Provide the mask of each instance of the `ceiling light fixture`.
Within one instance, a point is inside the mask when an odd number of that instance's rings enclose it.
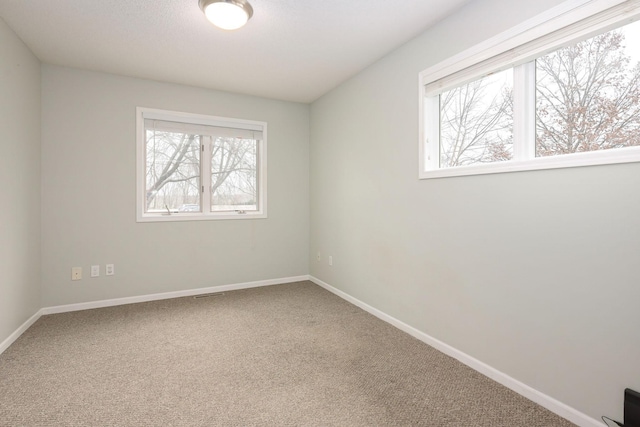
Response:
[[[253,14],[253,9],[249,3],[245,0],[199,0],[199,5],[202,10],[209,21],[218,27],[227,30],[234,30],[244,26]]]

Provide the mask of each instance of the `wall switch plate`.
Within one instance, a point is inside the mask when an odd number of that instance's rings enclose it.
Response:
[[[100,275],[100,266],[98,265],[92,265],[91,268],[91,277],[99,277]]]
[[[71,277],[72,281],[82,280],[82,268],[80,267],[73,267]]]
[[[106,264],[105,273],[107,276],[111,276],[115,274],[114,264]]]

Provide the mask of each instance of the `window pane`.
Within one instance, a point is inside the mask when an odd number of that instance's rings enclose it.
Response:
[[[212,202],[211,211],[233,211],[237,210],[252,211],[257,210],[258,203],[257,196],[257,140],[226,137],[217,137],[212,141],[211,188]]]
[[[181,133],[168,132],[146,129],[146,212],[166,212],[168,208],[172,212],[201,211],[200,172],[200,136]]]
[[[640,69],[638,64],[640,56],[637,46],[640,41],[640,23],[634,23],[621,28],[556,51],[536,59],[536,115],[536,157],[548,156],[640,145]]]
[[[442,168],[508,160],[512,158],[513,130],[513,69],[508,69],[440,94],[440,167]]]

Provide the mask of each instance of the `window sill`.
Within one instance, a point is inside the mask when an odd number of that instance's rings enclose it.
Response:
[[[569,154],[518,161],[513,160],[496,163],[471,165],[432,170],[419,171],[419,179],[429,179],[462,176],[478,175],[540,170],[565,168],[640,162],[640,147],[627,147],[611,150]]]
[[[138,215],[136,222],[169,222],[192,221],[230,220],[267,219],[267,213],[258,212],[256,213],[247,213],[243,214],[235,213],[213,214],[191,213],[154,214],[146,214]]]

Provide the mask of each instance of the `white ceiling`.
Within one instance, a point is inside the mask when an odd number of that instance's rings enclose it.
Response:
[[[198,6],[198,0],[0,0],[0,15],[42,62],[52,64],[254,95],[290,101],[311,102],[395,48],[406,42],[470,0],[250,0],[254,10],[254,16],[244,28],[230,32],[217,29],[208,22]]]

